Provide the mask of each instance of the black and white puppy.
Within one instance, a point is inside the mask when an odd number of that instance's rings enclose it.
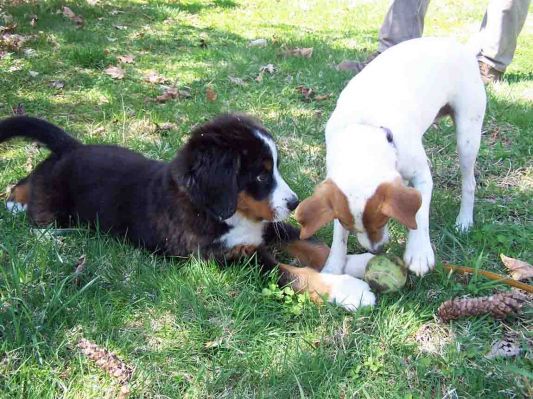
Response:
[[[357,281],[351,277],[320,274],[315,271],[322,268],[330,249],[313,241],[299,240],[299,230],[282,222],[298,204],[297,197],[280,175],[278,168],[279,158],[273,138],[259,122],[242,115],[224,115],[194,129],[189,140],[169,163],[148,159],[142,155],[121,147],[109,145],[84,145],[53,124],[33,117],[11,117],[0,122],[0,142],[16,136],[29,138],[41,142],[51,150],[51,155],[13,189],[7,204],[11,210],[26,210],[31,221],[40,226],[54,223],[63,227],[78,222],[97,226],[103,231],[127,238],[134,244],[165,255],[186,256],[193,254],[220,260],[257,253],[259,263],[267,270],[279,265],[267,248],[270,244],[283,247],[309,267],[299,268],[280,264],[282,283],[291,283],[296,290],[307,290],[316,298],[325,295],[349,309],[354,308],[359,299],[350,297],[350,283]]]

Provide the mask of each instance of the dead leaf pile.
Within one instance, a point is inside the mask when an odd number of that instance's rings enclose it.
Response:
[[[110,76],[114,79],[118,79],[119,80],[123,79],[125,75],[125,71],[121,68],[116,66],[110,66],[104,70],[104,73]]]
[[[518,280],[520,281],[529,279],[533,277],[533,266],[528,263],[524,261],[505,256],[504,254],[500,254],[500,258],[507,269],[508,269],[511,276],[514,280]]]
[[[84,20],[82,16],[78,15],[75,14],[69,7],[65,6],[64,6],[61,11],[63,15],[74,23],[75,23],[78,28],[82,28],[84,24]]]
[[[290,48],[288,49],[284,49],[281,53],[286,57],[294,57],[311,58],[313,53],[313,48]]]
[[[297,86],[296,89],[297,92],[302,95],[304,101],[322,101],[327,99],[331,97],[331,95],[329,94],[321,95],[317,95],[313,89],[305,86]]]

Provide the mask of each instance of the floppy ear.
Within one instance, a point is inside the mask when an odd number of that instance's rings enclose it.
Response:
[[[353,220],[346,197],[332,180],[327,179],[316,187],[314,194],[302,202],[297,208],[295,212],[295,217],[302,227],[300,235],[300,239],[305,239],[310,237],[319,229],[336,218],[347,228],[353,227]]]
[[[195,148],[186,147],[172,163],[172,174],[177,183],[185,189],[194,205],[206,211],[219,220],[225,220],[235,213],[237,206],[238,189],[237,178],[240,165],[239,156],[228,149],[218,147],[214,144],[208,144]]]
[[[383,202],[381,206],[381,212],[386,215],[396,220],[410,229],[413,230],[417,229],[416,216],[422,202],[421,195],[417,189],[407,187],[400,183],[384,183],[387,185]]]
[[[326,197],[317,191],[310,197],[301,202],[296,209],[295,214],[295,218],[301,226],[300,239],[306,239],[310,237],[323,226],[331,221],[335,218],[334,210]]]

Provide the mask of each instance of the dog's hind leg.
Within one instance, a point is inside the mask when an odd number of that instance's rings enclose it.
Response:
[[[476,92],[472,93],[472,99],[466,98],[461,99],[463,106],[457,108],[454,114],[454,120],[457,133],[457,147],[462,178],[462,189],[460,209],[456,221],[456,228],[461,231],[466,231],[473,225],[473,211],[475,195],[475,189],[476,183],[474,173],[475,163],[480,145],[481,133],[482,126],[485,109],[485,98],[484,91],[480,92]]]
[[[17,213],[26,211],[29,200],[30,192],[30,186],[28,178],[24,178],[17,183],[12,189],[7,199],[6,206],[9,211],[13,213]]]

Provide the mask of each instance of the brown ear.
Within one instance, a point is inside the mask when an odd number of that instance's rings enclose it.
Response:
[[[416,189],[404,186],[402,183],[383,183],[387,186],[384,191],[384,199],[381,208],[382,213],[396,220],[410,229],[413,230],[417,229],[416,214],[420,207],[422,202],[421,195]]]
[[[306,239],[310,237],[323,226],[335,218],[334,211],[328,198],[318,189],[312,196],[306,199],[299,204],[295,212],[295,218],[301,226],[300,239]]]

